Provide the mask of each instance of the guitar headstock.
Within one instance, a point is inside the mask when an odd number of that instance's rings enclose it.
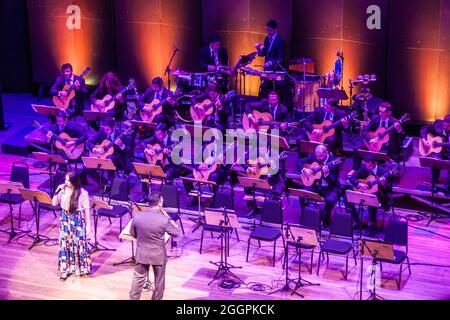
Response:
[[[41,127],[41,125],[38,121],[34,120],[33,121],[32,126],[37,127]]]
[[[134,132],[133,127],[131,127],[125,131],[124,134],[125,135],[129,135],[133,133]]]
[[[410,115],[411,114],[407,113],[403,115],[399,121],[401,122],[399,123],[403,123],[406,122],[410,120]]]
[[[396,175],[400,173],[400,170],[397,168],[394,169],[389,172],[391,176]]]
[[[80,75],[79,77],[84,78],[89,72],[90,74],[91,69],[90,67],[86,67]]]

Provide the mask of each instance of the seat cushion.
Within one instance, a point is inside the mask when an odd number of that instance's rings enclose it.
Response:
[[[399,264],[403,262],[407,257],[406,253],[402,251],[396,250],[394,250],[394,260],[384,259],[376,259],[377,261],[382,262],[397,264]]]
[[[111,210],[105,209],[99,209],[97,213],[98,213],[99,216],[104,216],[114,218],[118,218],[128,213],[128,208],[122,206],[116,205],[115,204]]]
[[[222,227],[221,227],[214,225],[204,224],[203,229],[205,230],[203,231],[214,232],[220,232],[222,231]],[[231,228],[226,228],[229,229],[233,229]]]
[[[329,239],[321,246],[321,250],[325,252],[337,254],[348,254],[352,249],[352,243],[346,241],[342,241]]]
[[[19,204],[23,202],[24,200],[21,194],[12,194],[11,195],[5,194],[0,194],[0,203],[4,203]]]
[[[258,226],[250,233],[250,238],[266,241],[274,241],[278,239],[282,234],[280,229],[268,227]]]

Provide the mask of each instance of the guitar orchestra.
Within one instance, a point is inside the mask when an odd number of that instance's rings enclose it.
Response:
[[[262,78],[258,102],[248,102],[241,108],[243,121],[236,121],[236,91],[232,89],[231,81],[222,79],[233,76],[235,69],[229,67],[229,56],[218,35],[214,34],[209,39],[209,45],[200,50],[200,70],[214,76],[203,78],[197,82],[197,74],[193,74],[190,82],[186,86],[181,71],[175,92],[165,85],[161,76],[153,78],[149,87],[136,97],[136,107],[131,119],[126,117],[127,95],[137,91],[137,85],[132,78],[125,87],[115,73],[109,72],[102,77],[97,88],[89,97],[84,78],[91,70],[87,67],[79,76],[75,75],[70,64],[62,64],[60,74],[50,90],[55,106],[61,109],[56,116],[56,121],[46,132],[47,143],[51,146],[51,152],[58,153],[69,160],[76,161],[85,156],[112,160],[117,170],[108,172],[107,189],[118,172],[129,176],[133,171],[133,161],[161,167],[166,176],[165,183],[171,184],[182,177],[215,183],[211,188],[213,194],[228,181],[232,187],[237,185],[240,176],[264,180],[271,186],[271,196],[277,200],[293,186],[319,194],[324,200],[322,219],[323,228],[329,226],[333,211],[348,189],[376,195],[385,210],[392,208],[392,184],[402,160],[402,146],[406,136],[403,125],[410,119],[407,113],[399,119],[394,117],[395,107],[383,101],[371,116],[351,106],[344,106],[338,98],[331,96],[302,119],[295,118],[292,108],[292,87],[286,77],[278,82],[270,78]],[[172,132],[188,123],[216,129],[225,135],[227,129],[241,129],[247,134],[263,132],[268,135],[275,133],[288,142],[290,152],[298,154],[298,159],[294,165],[298,178],[288,182],[286,175],[286,152],[277,155],[276,162],[271,156],[271,146],[245,146],[245,154],[238,154],[231,163],[224,161],[225,154],[213,151],[215,143],[199,145],[194,141],[194,153],[211,149],[210,155],[199,164],[188,166],[177,164],[172,158],[172,151],[179,141],[173,141]],[[444,118],[424,127],[420,133],[420,155],[446,160],[450,160],[450,114]],[[264,72],[280,72],[279,66],[284,60],[284,41],[278,33],[277,21],[268,21],[264,44],[256,44],[257,54],[264,57]],[[345,183],[340,178],[340,172],[345,159],[343,135],[359,125],[362,144],[353,151],[351,171],[347,173]],[[82,116],[86,98],[90,110],[111,116],[97,121],[88,121],[88,125],[95,133],[91,136],[74,120],[76,116]],[[150,124],[146,127],[123,129],[127,119]],[[88,177],[98,173],[86,168],[81,171],[82,184],[89,184]],[[351,212],[357,225],[362,224],[354,205],[342,201]],[[187,195],[196,187],[191,179],[182,181]],[[369,227],[376,228],[376,209],[370,208]],[[251,198],[246,198],[251,214],[255,213],[256,204]],[[218,139],[225,151],[236,150],[236,144],[228,145]],[[301,149],[305,142],[316,144],[308,153]],[[380,161],[373,154],[383,153],[391,161]],[[440,171],[432,168],[432,179],[438,182]],[[255,190],[245,186],[244,191],[247,196],[252,196]],[[189,205],[197,205],[198,198],[193,198]],[[445,192],[450,192],[450,177]],[[368,152],[364,158],[360,150]]]

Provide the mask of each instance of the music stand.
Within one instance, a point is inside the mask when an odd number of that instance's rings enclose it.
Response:
[[[205,198],[209,199],[213,197],[213,194],[209,192],[203,192],[202,190],[202,186],[216,186],[216,183],[212,181],[199,181],[195,179],[185,177],[181,177],[182,181],[196,185],[197,185],[197,190],[193,190],[187,195],[198,198],[198,217],[199,218],[192,220],[196,222],[196,225],[192,231],[192,233],[196,231],[200,226],[204,224],[204,218],[202,214],[201,207],[201,198]]]
[[[242,177],[238,176],[238,180],[240,185],[245,188],[251,188],[252,196],[253,194],[253,199],[254,207],[252,212],[250,212],[249,216],[253,216],[254,219],[258,212],[258,208],[256,198],[256,189],[263,190],[264,195],[265,198],[267,198],[265,193],[264,191],[268,191],[272,190],[272,186],[270,186],[267,180],[257,179],[256,178]],[[255,220],[254,223],[255,225]]]
[[[380,204],[376,195],[374,194],[370,194],[358,192],[357,191],[347,190],[346,192],[347,202],[353,204],[358,205],[358,208],[357,213],[362,224],[362,214],[365,206],[366,208],[370,207],[379,208]],[[362,237],[362,228],[360,228],[359,237],[360,240]]]
[[[167,178],[167,176],[164,172],[162,168],[158,166],[141,163],[134,162],[133,165],[138,176],[142,176],[141,180],[142,184],[148,184],[147,193],[143,191],[139,193],[136,199],[142,199],[146,197],[150,191],[150,186],[154,183],[159,183],[161,188]],[[147,179],[143,177],[149,177]]]
[[[300,140],[300,152],[309,154],[314,153],[317,146],[322,145],[326,146],[328,150],[329,148],[329,146],[319,142],[310,141],[306,141],[302,140],[301,142]]]
[[[51,122],[51,117],[54,116],[52,117],[56,116],[57,113],[63,109],[58,108],[58,107],[42,105],[31,104],[32,107],[35,112],[39,114],[47,116],[49,122]]]
[[[395,257],[392,243],[376,240],[362,239],[358,241],[358,246],[360,254],[361,265],[360,284],[360,300],[362,300],[362,289],[363,267],[363,258],[368,257],[372,258],[372,271],[371,278],[373,282],[373,293],[370,289],[370,295],[367,300],[385,300],[376,293],[376,269],[377,259],[395,260]]]
[[[367,151],[367,150],[358,149],[358,152],[363,160],[367,160],[369,158],[374,158],[376,162],[385,162],[390,160],[390,158],[386,153],[376,152]]]
[[[307,200],[311,200],[317,202],[325,202],[324,198],[317,193],[303,189],[296,189],[290,188],[289,190],[292,195],[298,197],[304,201],[299,201],[305,205],[302,205],[302,212],[307,202]]]
[[[345,101],[349,99],[349,98],[345,90],[333,89],[323,88],[319,88],[317,91],[318,96],[320,100],[325,99],[325,100],[329,98],[334,98],[340,101]]]
[[[241,269],[242,267],[229,264],[227,258],[229,254],[229,242],[230,234],[235,228],[239,228],[239,222],[236,213],[228,213],[227,208],[220,208],[218,209],[205,209],[205,218],[206,224],[218,227],[220,228],[221,236],[221,260],[218,262],[214,262],[210,261],[211,264],[216,265],[218,269],[212,280],[207,284],[209,285],[220,277],[227,278],[230,276],[238,280],[239,284],[245,284],[242,280],[232,272],[231,273],[230,269]]]
[[[36,223],[36,235],[32,235],[26,234],[34,239],[32,245],[27,249],[31,250],[35,245],[37,245],[42,242],[52,241],[56,241],[58,239],[53,239],[46,236],[40,235],[40,204],[52,205],[52,200],[48,193],[42,191],[36,190],[32,190],[23,188],[18,190],[24,199],[30,201],[33,211],[35,215]]]
[[[133,120],[129,120],[123,123],[128,126],[138,127],[136,128],[142,127],[156,128],[156,124],[154,123],[147,122],[143,121]]]
[[[63,165],[61,164],[67,165],[67,160],[65,160],[62,156],[58,155],[54,155],[41,152],[33,152],[32,154],[37,161],[48,163],[49,169],[49,175],[50,193],[53,197],[55,186],[54,187],[53,175],[52,166],[55,165]]]
[[[24,187],[22,183],[18,182],[0,182],[0,194],[7,194],[9,203],[8,204],[10,209],[10,213],[11,227],[5,230],[0,230],[1,231],[9,234],[9,238],[7,244],[11,243],[14,237],[19,236],[18,239],[32,231],[26,231],[19,229],[14,229],[14,220],[13,209],[11,201],[13,194],[21,194],[19,189],[23,189]]]
[[[94,243],[91,247],[90,253],[92,254],[98,251],[116,251],[116,249],[114,249],[108,248],[98,242],[97,238],[98,218],[97,209],[103,209],[110,210],[113,208],[108,203],[102,200],[99,200],[92,198],[88,201],[90,202],[90,206],[92,210],[94,219]]]
[[[85,118],[87,122],[94,122],[99,123],[104,120],[111,119],[112,119],[113,115],[111,113],[95,111],[91,110],[84,110],[83,113]]]
[[[82,160],[85,167],[89,169],[96,169],[99,176],[99,190],[102,190],[103,185],[102,184],[102,179],[105,170],[113,171],[117,170],[111,159],[104,159],[93,157],[82,157]],[[101,195],[103,200],[104,196],[102,191]]]
[[[114,266],[126,264],[134,264],[136,263],[136,259],[134,253],[134,241],[136,241],[136,237],[135,239],[131,234],[130,230],[133,219],[130,219],[130,220],[126,226],[124,227],[119,236],[120,239],[128,240],[131,241],[131,250],[132,254],[131,257],[124,260],[120,262],[112,264],[114,265]]]
[[[426,167],[435,170],[445,170],[450,171],[450,161],[446,160],[438,159],[430,157],[419,157],[421,167]],[[431,204],[431,214],[426,225],[428,227],[433,220],[445,218],[435,213],[435,197],[437,192],[436,181],[432,180],[432,184],[431,191],[432,195]]]

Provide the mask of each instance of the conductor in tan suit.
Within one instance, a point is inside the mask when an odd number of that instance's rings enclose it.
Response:
[[[167,256],[164,238],[164,234],[167,233],[171,236],[177,237],[179,233],[178,227],[175,223],[166,213],[161,210],[163,199],[158,191],[149,196],[149,204],[150,208],[144,212],[136,214],[131,224],[130,233],[137,241],[136,262],[130,295],[130,300],[139,300],[141,295],[142,290],[148,274],[150,265],[153,267],[155,288],[152,296],[152,300],[162,300],[165,287],[165,271],[167,260]]]

